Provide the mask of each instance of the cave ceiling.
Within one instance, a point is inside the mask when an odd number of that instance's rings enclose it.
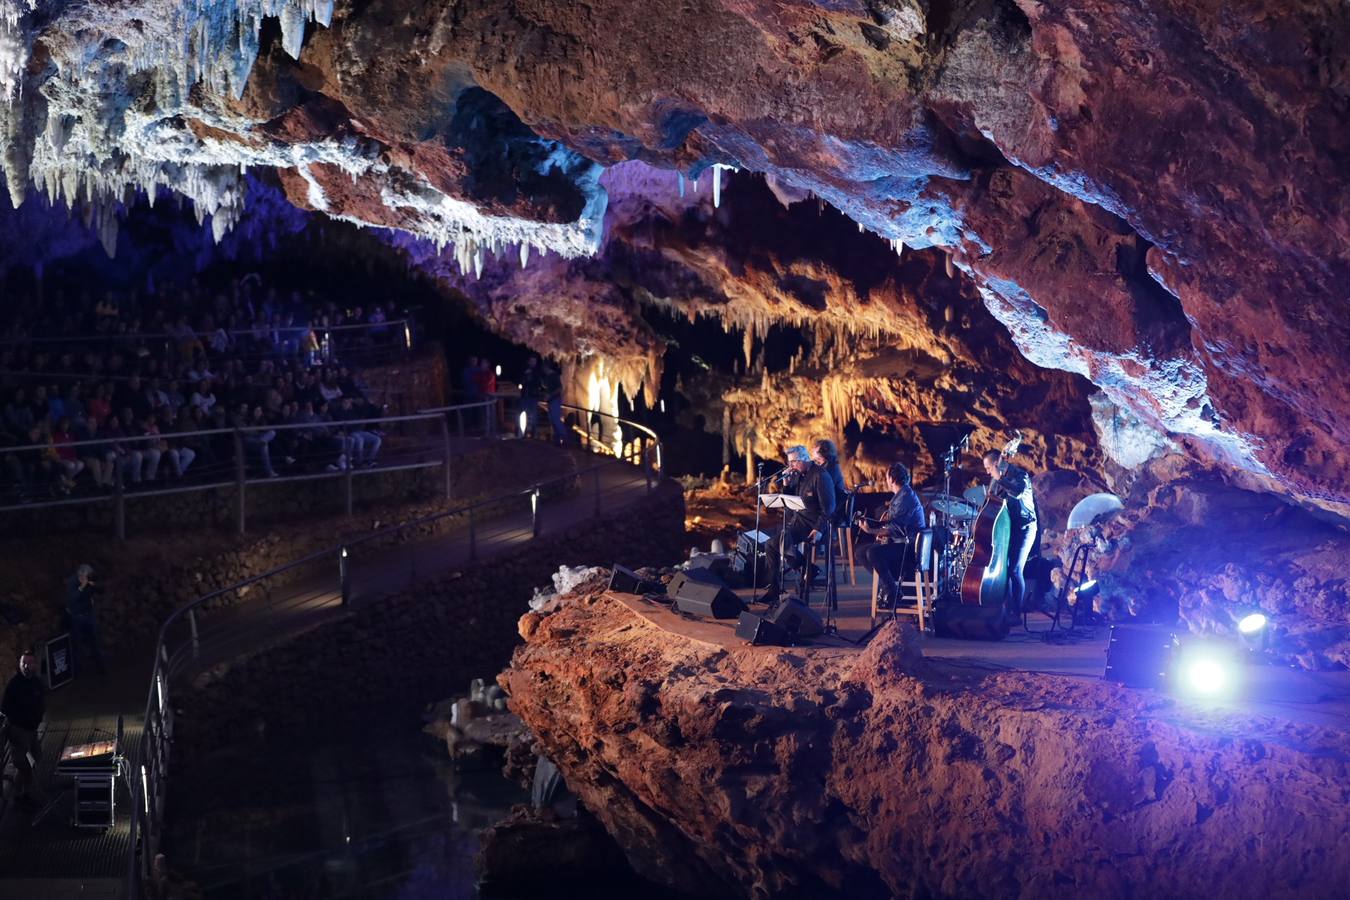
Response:
[[[1350,13],[1340,0],[957,0],[686,0],[676,3],[544,0],[214,2],[0,0],[0,109],[5,183],[16,205],[36,192],[77,205],[104,231],[115,227],[115,209],[171,191],[186,196],[222,235],[245,214],[249,170],[270,170],[295,206],[421,239],[413,255],[464,280],[504,332],[542,346],[564,334],[580,351],[610,352],[624,379],[659,355],[659,338],[632,311],[637,302],[720,316],[755,340],[769,321],[807,322],[830,333],[894,340],[902,351],[950,361],[1013,346],[1027,362],[1091,381],[1096,406],[1263,487],[1343,515],[1350,513],[1349,374],[1341,359],[1350,336]],[[788,239],[719,226],[711,191],[757,177],[787,205],[826,203],[898,253],[890,280],[850,277],[847,259],[818,260]],[[1012,339],[983,349],[911,328],[926,287],[950,266],[961,284],[943,306],[979,301]],[[775,212],[763,228],[791,224]],[[513,311],[508,293],[529,301]]]

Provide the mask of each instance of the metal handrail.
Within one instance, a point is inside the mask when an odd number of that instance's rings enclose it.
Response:
[[[607,461],[505,493],[374,530],[296,559],[259,575],[213,591],[177,607],[165,619],[158,631],[137,770],[129,771],[132,806],[127,875],[128,896],[140,897],[140,886],[157,852],[166,798],[167,769],[173,731],[173,711],[168,699],[171,678],[178,674],[189,650],[195,659],[203,644],[197,616],[211,602],[298,568],[336,557],[339,564],[338,592],[344,606],[347,598],[346,562],[351,549],[449,517],[468,515],[469,560],[476,559],[475,547],[474,512],[521,496],[539,497],[542,490],[595,472],[596,500],[595,515],[601,514],[599,471],[614,464]],[[660,439],[650,428],[598,411],[569,407],[575,411],[609,418],[638,430],[642,440],[634,442],[633,449],[614,456],[622,463],[631,460],[644,468],[649,493],[660,479]],[[187,622],[189,638],[170,651],[170,630]],[[439,414],[466,407],[495,406],[496,400],[439,409]],[[533,536],[539,536],[538,508],[535,504]],[[654,468],[648,463],[652,450],[659,464]],[[265,612],[272,613],[276,605],[269,599]]]
[[[254,336],[275,331],[298,332],[318,331],[323,332],[400,327],[410,328],[414,323],[413,319],[402,318],[376,323],[356,323],[340,325],[316,325],[312,323],[293,323],[289,325],[269,325],[258,327],[184,332],[177,334],[165,332],[149,333],[27,337],[0,337],[0,346],[51,343],[84,343],[130,341],[180,340],[188,337],[199,338],[208,338],[223,330],[225,334],[236,336]]]
[[[155,435],[113,436],[76,441],[67,441],[0,448],[0,455],[36,451],[41,452],[69,447],[112,447],[158,441],[172,441],[185,438],[233,435],[241,442],[244,435],[287,430],[321,430],[340,432],[355,426],[369,425],[375,426],[417,421],[439,421],[442,425],[440,440],[443,451],[441,459],[412,465],[382,466],[376,469],[351,472],[354,477],[415,468],[434,468],[448,463],[449,453],[447,418],[450,413],[461,415],[464,411],[482,409],[488,416],[497,401],[490,400],[442,407],[420,413],[397,416],[255,426],[187,431],[173,431]],[[346,477],[346,471],[273,478],[250,478],[243,472],[237,473],[235,478],[182,485],[155,490],[143,490],[128,494],[119,489],[113,494],[99,494],[0,506],[0,513],[105,503],[120,505],[129,497],[140,498],[207,491],[224,487],[263,484],[280,484],[301,480]],[[494,436],[493,422],[485,418],[485,433]],[[463,435],[463,421],[461,417],[457,424],[458,434]],[[121,468],[116,472],[120,487]],[[449,476],[447,467],[447,500]],[[119,529],[118,538],[124,536]]]

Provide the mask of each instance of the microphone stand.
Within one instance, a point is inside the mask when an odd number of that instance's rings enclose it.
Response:
[[[751,601],[756,600],[757,584],[758,566],[761,554],[761,547],[759,539],[760,529],[761,503],[759,497],[763,490],[764,484],[764,460],[760,460],[757,464],[758,477],[755,483],[755,494],[754,501],[756,513],[754,530],[755,535],[752,539],[752,582]]]

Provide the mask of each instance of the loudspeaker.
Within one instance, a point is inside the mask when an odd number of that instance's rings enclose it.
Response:
[[[962,604],[949,604],[935,608],[933,616],[934,631],[937,636],[963,639],[996,641],[1004,639],[1008,634],[1012,623],[1001,605],[982,606]]]
[[[736,618],[745,608],[743,603],[720,578],[705,569],[692,569],[677,573],[668,587],[668,594],[674,598],[676,610],[684,613],[721,619]]]
[[[818,636],[824,633],[824,623],[816,613],[795,599],[785,598],[765,614],[770,622],[783,628],[788,635],[805,638]]]
[[[1144,625],[1113,625],[1110,630],[1105,669],[1102,679],[1134,687],[1162,688],[1165,684],[1177,643],[1176,633],[1170,626]]]
[[[614,564],[609,589],[615,592],[639,595],[655,593],[664,594],[666,590],[664,585],[657,582],[645,580],[628,568]]]
[[[754,645],[763,645],[786,646],[788,637],[785,630],[780,626],[769,621],[763,616],[748,612],[742,612],[740,616],[735,633],[737,637]]]

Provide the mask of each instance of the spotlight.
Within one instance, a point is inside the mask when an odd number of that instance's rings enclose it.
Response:
[[[1090,579],[1080,583],[1075,592],[1076,602],[1080,605],[1091,608],[1093,601],[1100,592],[1100,587],[1098,583],[1095,579]]]
[[[1202,644],[1183,649],[1174,672],[1174,687],[1178,692],[1198,698],[1211,699],[1230,694],[1236,685],[1238,674],[1237,665],[1232,653],[1223,648]]]
[[[1245,615],[1239,620],[1237,625],[1239,632],[1245,635],[1254,635],[1265,629],[1268,622],[1267,618],[1262,612],[1252,612]]]

